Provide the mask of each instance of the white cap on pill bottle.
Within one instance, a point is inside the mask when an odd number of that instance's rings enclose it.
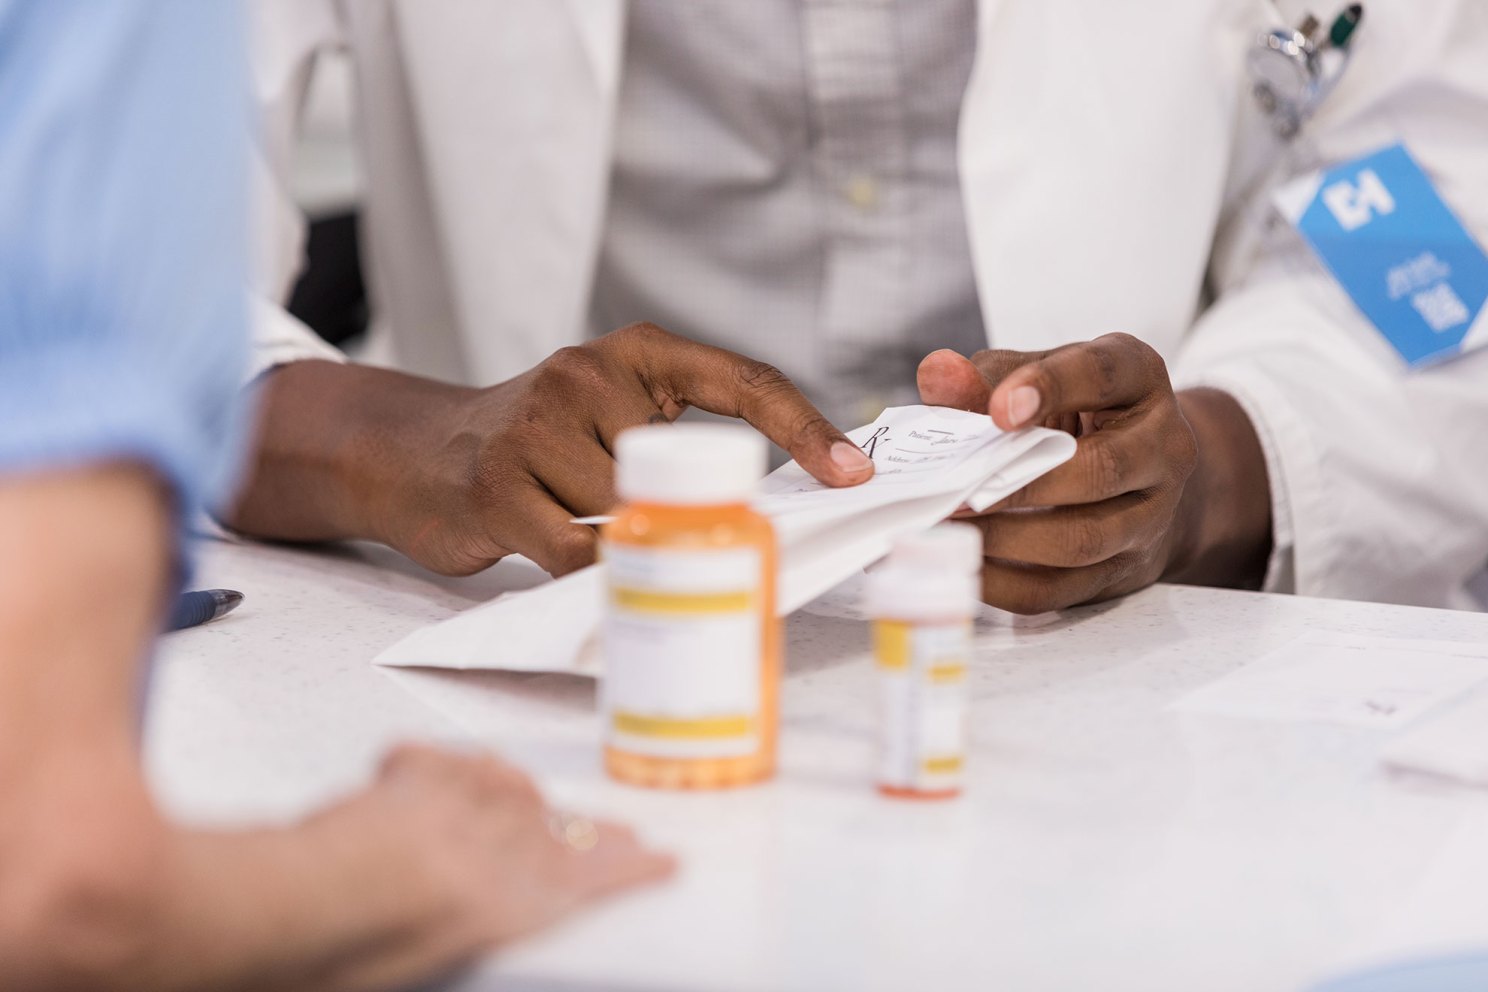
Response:
[[[906,566],[973,574],[980,570],[982,557],[982,540],[980,531],[973,525],[962,523],[944,523],[925,530],[899,536],[892,541],[890,556],[892,562]]]
[[[982,561],[982,535],[976,527],[963,523],[943,523],[926,530],[899,536],[892,542],[890,554],[869,572],[866,589],[866,606],[871,616],[909,619],[972,615],[980,599],[979,575]]]
[[[679,506],[702,506],[750,502],[769,461],[767,439],[748,427],[719,424],[678,424],[635,427],[622,432],[616,440],[617,494],[626,501]]]

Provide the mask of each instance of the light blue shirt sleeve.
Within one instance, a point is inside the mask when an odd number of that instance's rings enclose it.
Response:
[[[1488,952],[1478,952],[1438,958],[1404,962],[1345,977],[1340,977],[1313,988],[1310,992],[1482,992],[1488,988]]]
[[[0,473],[28,472],[105,460],[135,460],[153,467],[173,490],[178,519],[225,496],[237,459],[242,420],[238,386],[246,358],[246,176],[250,116],[240,9],[233,0],[0,0]]]

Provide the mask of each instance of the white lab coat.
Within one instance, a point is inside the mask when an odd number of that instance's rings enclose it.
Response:
[[[1279,547],[1267,584],[1307,594],[1445,606],[1474,606],[1465,588],[1488,562],[1488,350],[1425,372],[1408,371],[1268,204],[1269,192],[1287,178],[1403,139],[1471,230],[1488,242],[1488,5],[1479,0],[1374,0],[1345,79],[1293,150],[1275,141],[1251,100],[1242,58],[1255,34],[1274,25],[1259,0],[981,0],[977,57],[961,116],[961,175],[980,298],[993,347],[1038,350],[1120,329],[1140,336],[1166,356],[1178,385],[1214,384],[1235,394],[1253,419],[1266,451]],[[402,368],[479,384],[511,377],[583,336],[608,183],[610,142],[623,49],[624,0],[257,0],[256,84],[265,116],[263,298],[283,298],[298,265],[303,222],[282,191],[297,109],[317,49],[345,45],[354,59],[362,103],[358,124],[369,189],[363,217],[378,335]],[[326,353],[305,330],[267,301],[259,322],[259,366]],[[1300,2],[1281,5],[1300,20]]]

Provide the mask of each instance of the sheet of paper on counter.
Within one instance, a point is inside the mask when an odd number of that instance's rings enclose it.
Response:
[[[984,510],[1072,457],[1076,446],[1072,436],[1040,427],[1006,434],[984,415],[937,407],[913,406],[887,409],[875,422],[847,434],[873,458],[877,472],[868,483],[849,489],[831,489],[815,481],[793,461],[764,479],[756,508],[772,518],[780,548],[779,613],[788,615],[881,558],[897,535],[934,525],[964,505]],[[603,612],[604,573],[602,563],[533,589],[507,595],[410,634],[374,659],[381,665],[599,674],[595,637]]]
[[[1381,751],[1381,760],[1386,767],[1396,770],[1428,774],[1471,785],[1488,787],[1488,690],[1480,690],[1443,708],[1385,743]]]
[[[1259,720],[1331,723],[1363,728],[1400,729],[1433,708],[1488,680],[1488,646],[1446,641],[1402,639],[1312,631],[1173,702],[1169,709]]]

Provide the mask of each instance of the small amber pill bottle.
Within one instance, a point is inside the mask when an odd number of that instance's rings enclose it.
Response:
[[[775,605],[776,549],[773,527],[749,506],[767,464],[765,439],[748,428],[723,425],[644,426],[623,432],[616,441],[617,489],[624,504],[601,534],[608,584],[602,647],[605,669],[601,693],[606,769],[617,781],[657,788],[708,789],[741,785],[769,778],[775,766],[782,645]]]
[[[967,670],[971,655],[973,617],[979,601],[978,577],[981,560],[980,531],[967,524],[941,524],[929,530],[897,538],[887,559],[868,574],[866,608],[873,621],[873,639],[879,701],[879,739],[877,781],[880,792],[894,797],[929,799],[954,797],[962,790],[966,753]]]

